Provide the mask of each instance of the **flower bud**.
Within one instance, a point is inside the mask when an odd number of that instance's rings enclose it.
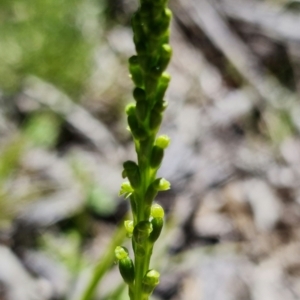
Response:
[[[117,246],[115,250],[115,255],[118,260],[124,259],[128,257],[129,253],[127,248],[121,246]]]
[[[142,127],[141,126],[138,121],[136,114],[134,115],[129,115],[127,119],[129,126],[131,132],[135,139],[139,140],[143,140],[147,138],[147,134],[146,130]],[[136,112],[136,107],[135,110]]]
[[[134,222],[131,220],[126,220],[125,222],[124,220],[124,225],[127,233],[128,235],[132,235],[133,234],[134,226]]]
[[[162,121],[162,114],[158,112],[153,109],[152,110],[150,114],[150,116],[149,125],[150,129],[154,131],[159,129],[160,125]]]
[[[137,102],[142,101],[146,101],[146,94],[144,89],[140,88],[135,88],[133,92],[133,96],[134,98]]]
[[[171,77],[168,73],[164,72],[159,80],[158,86],[156,94],[156,97],[157,101],[162,100],[168,87],[169,83],[171,79]]]
[[[135,275],[134,270],[134,265],[132,260],[129,257],[119,260],[119,270],[122,277],[125,283],[129,284],[133,284]]]
[[[146,205],[150,206],[152,203],[158,192],[157,188],[156,188],[155,184],[152,183],[148,188],[145,195],[144,200]]]
[[[162,73],[167,67],[170,61],[172,54],[172,48],[167,44],[163,44],[162,47],[160,57],[158,62],[157,65],[159,68]]]
[[[168,106],[168,102],[163,100],[158,100],[155,105],[154,104],[153,111],[154,111],[158,113],[162,113],[167,107]]]
[[[139,122],[143,123],[147,117],[148,111],[148,106],[147,102],[143,101],[138,101],[136,105],[136,114],[137,118],[139,121]]]
[[[146,192],[144,200],[146,205],[150,206],[159,191],[165,191],[170,189],[170,182],[163,178],[157,178],[150,184]]]
[[[135,45],[136,52],[137,52],[139,56],[146,56],[147,52],[147,48],[146,44],[143,39],[139,41],[138,40],[137,42],[135,38]]]
[[[138,188],[140,185],[141,180],[140,175],[139,167],[138,166],[135,162],[131,161],[126,161],[123,165],[125,171],[131,185],[134,189]]]
[[[158,168],[160,165],[162,161],[164,154],[164,149],[158,146],[154,146],[152,150],[151,156],[150,159],[150,166],[153,168]]]
[[[141,87],[142,87],[144,83],[143,80],[143,74],[140,66],[139,61],[137,56],[131,56],[129,60],[129,69],[131,76],[132,79],[136,86]]]
[[[121,188],[119,192],[119,196],[120,196],[124,195],[125,199],[126,199],[131,196],[134,191],[132,187],[129,182],[124,182],[123,184],[122,182]]]
[[[136,108],[136,104],[132,102],[130,103],[126,106],[125,111],[128,116],[130,115],[134,115],[135,113]]]
[[[145,80],[145,85],[146,91],[148,96],[151,96],[155,94],[156,92],[158,81],[158,77],[148,76],[147,77]],[[146,70],[149,70],[147,65]]]
[[[163,149],[166,149],[169,145],[171,140],[170,139],[167,135],[162,135],[160,136],[156,139],[155,144],[156,145]]]
[[[158,218],[153,218],[151,221],[152,227],[152,231],[149,237],[149,241],[154,244],[159,237],[161,233],[163,226],[163,218],[161,217],[156,217]]]
[[[155,180],[156,188],[158,191],[164,191],[169,190],[171,185],[169,181],[168,181],[164,178],[157,178],[159,179]]]
[[[154,204],[153,206],[152,204],[151,211],[151,216],[154,218],[163,218],[164,216],[164,211],[163,207],[158,204]]]
[[[153,291],[154,289],[159,283],[160,274],[155,270],[149,270],[145,275],[142,282],[142,287],[143,293],[150,295]]]
[[[160,22],[157,23],[155,27],[154,25],[153,28],[152,33],[157,35],[159,36],[163,35],[166,31],[168,31],[171,19],[172,19],[172,13],[169,8],[168,10],[167,7],[164,11],[163,15],[160,19]]]
[[[152,227],[150,222],[148,221],[140,221],[134,228],[133,235],[134,239],[137,244],[143,244],[148,238],[152,230]]]

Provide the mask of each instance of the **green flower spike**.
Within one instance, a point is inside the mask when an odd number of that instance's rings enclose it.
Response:
[[[128,251],[121,247],[116,249],[116,255],[119,261],[119,268],[124,281],[128,284],[130,300],[148,300],[155,287],[159,282],[159,273],[154,270],[149,270],[154,245],[161,233],[163,226],[164,210],[159,204],[153,204],[158,192],[170,189],[170,183],[162,178],[157,178],[157,172],[163,160],[165,149],[170,145],[170,138],[164,134],[157,137],[167,104],[164,98],[171,78],[169,74],[165,72],[172,55],[172,50],[169,44],[170,24],[172,13],[167,7],[167,0],[140,0],[140,6],[132,18],[133,39],[135,44],[136,54],[129,58],[129,68],[130,76],[135,86],[133,90],[133,102],[126,107],[128,126],[133,138],[137,155],[137,162],[127,160],[123,165],[122,178],[128,178],[128,182],[123,183],[119,194],[130,200],[133,220],[124,222],[128,237],[132,238],[132,243],[134,255],[134,262],[128,257]]]

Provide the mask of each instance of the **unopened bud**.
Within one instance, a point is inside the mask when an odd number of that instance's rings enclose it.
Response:
[[[153,112],[154,111],[158,113],[161,113],[167,108],[168,104],[168,102],[163,100],[158,100],[155,104],[153,108]]]
[[[127,248],[121,246],[117,246],[115,250],[115,255],[118,260],[120,260],[128,257],[129,253]]]
[[[148,188],[145,195],[144,200],[146,204],[150,207],[150,206],[152,203],[158,192],[158,191],[154,184],[152,183]]]
[[[126,172],[127,177],[130,183],[133,188],[138,188],[140,185],[141,180],[140,175],[139,167],[138,166],[135,162],[131,161],[126,161],[123,165],[124,169]]]
[[[162,161],[164,154],[164,149],[158,146],[154,146],[152,150],[151,156],[150,159],[150,166],[153,168],[158,168],[160,165]]]
[[[161,72],[163,72],[167,67],[170,61],[172,54],[172,49],[169,44],[164,44],[162,47],[160,57],[158,62],[158,66]]]
[[[141,87],[142,87],[144,83],[143,80],[143,74],[140,66],[139,61],[137,56],[132,56],[129,60],[129,72],[130,70],[131,77],[136,86]]]
[[[136,114],[134,115],[129,115],[127,119],[129,126],[131,132],[135,139],[139,140],[143,140],[147,138],[147,136],[148,136],[146,131],[138,121]],[[136,113],[136,109],[135,107],[135,111]]]
[[[153,218],[151,221],[152,227],[152,231],[149,237],[149,241],[153,243],[157,242],[156,241],[159,237],[161,233],[163,226],[163,224],[164,222],[162,217],[156,217],[158,218]]]
[[[160,136],[156,139],[155,144],[156,145],[163,149],[166,149],[169,145],[171,140],[170,139],[167,135],[162,135]]]
[[[133,284],[135,275],[134,270],[134,265],[132,260],[129,257],[119,260],[119,267],[120,273],[125,283],[129,284]]]
[[[160,125],[162,121],[162,114],[153,109],[150,114],[150,118],[149,123],[150,129],[154,131],[159,129]]]
[[[137,102],[140,101],[146,101],[146,94],[144,89],[140,88],[135,88],[133,92],[133,96],[134,98]]]
[[[148,221],[140,221],[134,228],[133,235],[134,239],[137,244],[143,244],[148,238],[152,230],[152,226],[150,222]]]
[[[163,207],[158,204],[153,204],[151,208],[151,216],[154,218],[163,218],[164,216],[164,211]]]
[[[126,220],[125,222],[124,220],[124,225],[127,233],[130,235],[132,235],[134,228],[134,222],[131,220]]]
[[[150,184],[146,192],[144,200],[146,205],[150,206],[159,191],[165,191],[170,189],[170,182],[163,178],[157,178]]]
[[[121,188],[119,192],[119,196],[120,196],[124,195],[125,199],[126,199],[131,196],[131,195],[134,191],[134,190],[130,184],[129,182],[124,182],[123,184],[122,182]]]
[[[169,83],[171,79],[171,77],[168,73],[164,72],[159,80],[156,96],[157,101],[162,100],[168,87]]]
[[[135,113],[136,108],[136,104],[132,102],[130,103],[126,106],[125,111],[128,116],[130,115],[134,115]]]
[[[157,190],[160,191],[165,191],[170,189],[171,185],[169,181],[168,181],[164,178],[158,178],[160,179],[155,181]]]
[[[153,291],[155,287],[159,284],[160,274],[155,270],[149,270],[145,275],[143,279],[143,282],[142,289],[144,293],[150,295]]]
[[[138,119],[141,123],[144,122],[147,116],[148,112],[148,105],[146,101],[138,101],[136,105],[136,115]]]
[[[172,12],[168,9],[166,8],[163,13],[163,15],[161,18],[159,23],[154,26],[153,31],[156,35],[160,36],[166,33],[166,32],[169,28],[169,25],[172,18]]]

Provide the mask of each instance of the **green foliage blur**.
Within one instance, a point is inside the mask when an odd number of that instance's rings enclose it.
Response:
[[[89,75],[91,67],[93,44],[94,42],[87,33],[87,23],[98,18],[94,15],[100,12],[99,3],[91,0],[66,0],[62,1],[44,0],[0,0],[0,88],[3,92],[12,94],[20,88],[23,79],[28,75],[34,75],[54,85],[76,99],[84,89],[86,79]]]

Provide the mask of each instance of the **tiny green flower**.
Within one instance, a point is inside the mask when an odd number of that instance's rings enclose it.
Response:
[[[132,235],[132,234],[134,230],[134,224],[132,220],[126,220],[124,223],[125,228],[128,235]]]
[[[156,203],[157,204],[152,205],[151,210],[151,216],[154,218],[163,218],[164,216],[164,209],[160,205]]]
[[[134,190],[130,184],[129,182],[124,182],[123,184],[122,182],[121,188],[119,192],[119,196],[120,196],[124,195],[125,199],[129,198],[132,194],[134,191]]]
[[[158,182],[157,189],[159,191],[164,191],[169,190],[171,186],[170,182],[163,178],[160,178]]]
[[[146,294],[150,295],[153,291],[155,287],[159,284],[160,274],[155,270],[149,270],[146,274],[143,279],[143,292]]]
[[[156,145],[163,149],[166,149],[169,145],[171,140],[170,139],[167,135],[162,135],[160,136],[156,139],[155,144]]]
[[[127,249],[125,247],[117,246],[115,250],[115,255],[118,260],[120,260],[128,257],[128,253],[129,253]]]

